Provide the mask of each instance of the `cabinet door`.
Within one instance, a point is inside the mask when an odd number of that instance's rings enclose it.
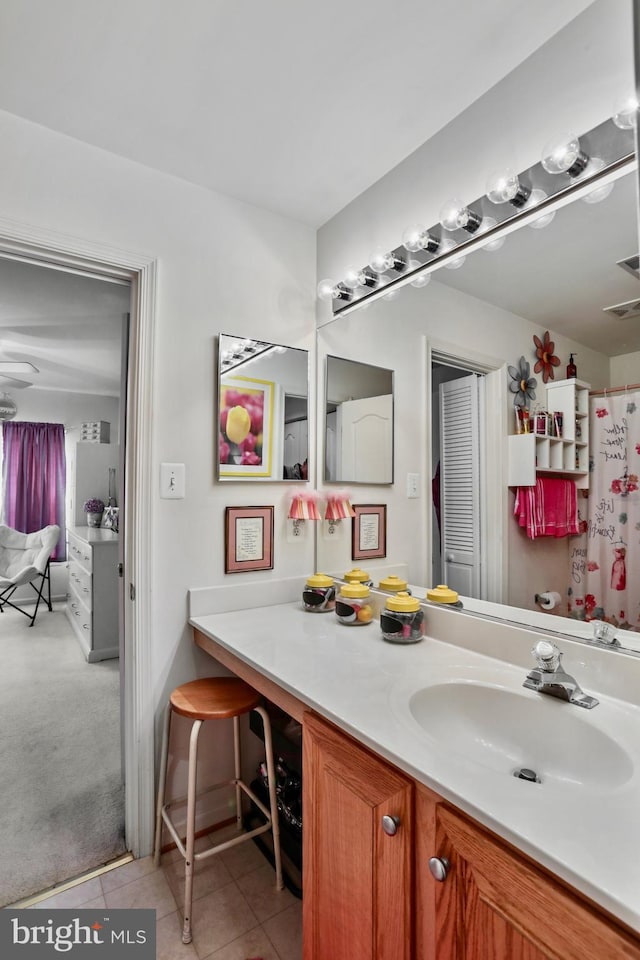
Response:
[[[640,946],[636,940],[560,883],[420,787],[416,797],[416,944],[416,960],[624,960],[640,960]],[[428,864],[431,856],[444,857],[450,862],[449,874],[442,883],[431,877]]]
[[[362,748],[335,728],[311,714],[305,714],[303,726],[303,834],[304,896],[303,900],[304,960],[408,960],[412,956],[411,929],[412,881],[411,854],[412,782],[400,773]],[[382,816],[398,817],[397,832],[392,837],[383,831]]]

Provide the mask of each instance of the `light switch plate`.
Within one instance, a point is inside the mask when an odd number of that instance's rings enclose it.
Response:
[[[418,473],[407,473],[407,481],[406,494],[407,498],[419,498],[420,494],[419,488],[420,476]]]
[[[160,476],[160,496],[164,499],[183,499],[185,496],[185,465],[181,463],[161,463]]]

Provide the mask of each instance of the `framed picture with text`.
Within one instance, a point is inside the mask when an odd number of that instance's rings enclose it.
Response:
[[[352,560],[362,560],[386,557],[386,504],[353,504],[354,515],[352,523]]]
[[[225,574],[272,569],[274,564],[273,548],[274,520],[274,506],[225,507]]]

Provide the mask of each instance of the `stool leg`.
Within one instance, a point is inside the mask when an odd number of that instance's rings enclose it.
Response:
[[[236,786],[235,785],[236,797],[236,815],[238,831],[242,828],[242,808],[241,803],[242,791],[238,783],[241,779],[241,764],[240,741],[240,723],[238,715],[233,717],[234,735],[234,763]]]
[[[154,854],[154,861],[156,868],[160,863],[160,858],[162,831],[162,810],[164,802],[166,787],[166,778],[170,731],[171,716],[172,711],[170,702],[166,707],[163,726],[163,737],[161,751],[161,761],[158,786],[158,790],[156,814],[156,824]]]
[[[261,707],[253,708],[262,716],[265,741],[266,760],[269,790],[270,812],[276,875],[276,889],[283,889],[280,843],[279,832],[279,824],[276,793],[276,780],[275,765],[273,753],[270,721],[267,711]]]
[[[185,869],[184,919],[182,940],[186,945],[192,941],[191,925],[191,916],[193,884],[195,831],[197,755],[198,737],[203,721],[197,719],[192,726],[190,738],[188,769],[187,813],[186,853]]]

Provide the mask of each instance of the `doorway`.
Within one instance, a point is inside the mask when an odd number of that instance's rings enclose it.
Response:
[[[505,482],[506,392],[504,363],[500,360],[427,346],[431,441],[428,449],[430,468],[430,489],[426,492],[433,504],[427,519],[427,529],[430,533],[431,555],[429,559],[432,584],[446,583],[464,596],[501,603],[507,583],[507,552],[504,540],[508,519],[508,500]]]
[[[131,284],[131,321],[127,346],[128,356],[127,408],[126,421],[127,457],[122,480],[127,496],[122,523],[125,533],[120,539],[121,561],[123,565],[120,611],[120,663],[123,669],[122,696],[122,726],[124,743],[125,817],[126,845],[134,857],[147,856],[153,845],[154,757],[154,704],[150,666],[151,650],[151,589],[150,578],[152,550],[151,497],[152,479],[151,435],[148,425],[152,421],[153,369],[152,365],[155,321],[156,260],[91,241],[60,235],[47,230],[0,219],[0,256],[101,279],[127,281]]]
[[[104,864],[126,852],[121,717],[122,683],[119,669],[118,536],[112,528],[90,528],[82,505],[89,497],[123,510],[120,459],[126,410],[126,318],[131,308],[131,282],[93,278],[0,256],[0,389],[11,402],[3,411],[15,439],[35,424],[54,424],[64,438],[66,470],[59,478],[61,554],[51,565],[51,613],[43,605],[32,628],[17,611],[5,611],[2,621],[4,656],[3,686],[4,740],[0,754],[0,774],[7,786],[2,819],[4,865],[0,872],[0,902],[4,904],[24,899]],[[26,533],[42,525],[39,515],[30,517],[23,492],[28,480],[18,477],[15,491],[21,505],[18,529]],[[28,590],[22,587],[13,598],[26,609],[34,607]],[[21,363],[26,372],[16,375],[11,363]],[[36,467],[37,447],[30,450],[30,463]]]

